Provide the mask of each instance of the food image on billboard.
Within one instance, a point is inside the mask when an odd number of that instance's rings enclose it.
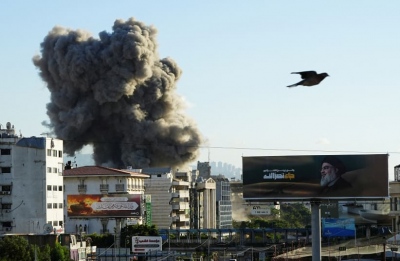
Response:
[[[355,237],[356,230],[355,225],[355,220],[352,218],[326,218],[322,219],[322,226],[323,236],[326,237]]]
[[[297,199],[326,198],[332,199],[377,198],[386,198],[389,196],[388,181],[388,154],[366,154],[364,155],[329,155],[271,156],[243,157],[243,198],[249,200],[260,200],[264,199],[275,200],[284,199],[293,200]]]
[[[96,217],[140,217],[141,213],[140,209],[141,195],[139,194],[113,195],[91,194],[84,194],[80,195],[67,195],[67,213],[69,217],[83,217],[81,216],[89,217],[87,216]]]

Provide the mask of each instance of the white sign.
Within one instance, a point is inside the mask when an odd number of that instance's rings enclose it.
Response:
[[[162,251],[162,238],[157,236],[135,236],[133,237],[132,238],[132,252],[137,253],[144,253],[156,251]]]
[[[268,206],[251,206],[251,215],[271,215],[271,208]]]

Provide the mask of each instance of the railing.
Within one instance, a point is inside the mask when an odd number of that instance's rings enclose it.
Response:
[[[107,184],[100,184],[100,191],[103,192],[108,192],[109,188],[109,185]]]
[[[118,192],[122,192],[125,191],[124,188],[124,184],[116,184],[115,186],[115,190]]]
[[[87,190],[87,185],[78,185],[78,192],[83,193],[81,192],[86,192]]]

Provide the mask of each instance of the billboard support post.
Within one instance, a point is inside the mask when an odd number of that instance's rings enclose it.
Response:
[[[311,219],[312,241],[312,261],[320,261],[321,259],[321,210],[320,206],[321,204],[321,200],[317,199],[313,199],[310,203],[311,203]]]

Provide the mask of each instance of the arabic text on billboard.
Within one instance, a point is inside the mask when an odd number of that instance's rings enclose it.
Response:
[[[104,216],[111,217],[141,217],[141,212],[140,210],[141,194],[112,195],[90,194],[84,194],[80,195],[67,195],[68,217],[79,217],[83,216],[104,217]]]
[[[133,237],[132,238],[132,252],[137,253],[143,253],[157,251],[162,251],[162,238],[157,236],[135,236]]]
[[[248,200],[269,199],[273,200],[280,199],[286,199],[291,200],[296,199],[319,198],[336,198],[341,199],[352,198],[385,198],[389,196],[388,185],[388,154],[367,154],[365,155],[319,155],[297,156],[276,156],[254,157],[243,157],[243,197]]]

